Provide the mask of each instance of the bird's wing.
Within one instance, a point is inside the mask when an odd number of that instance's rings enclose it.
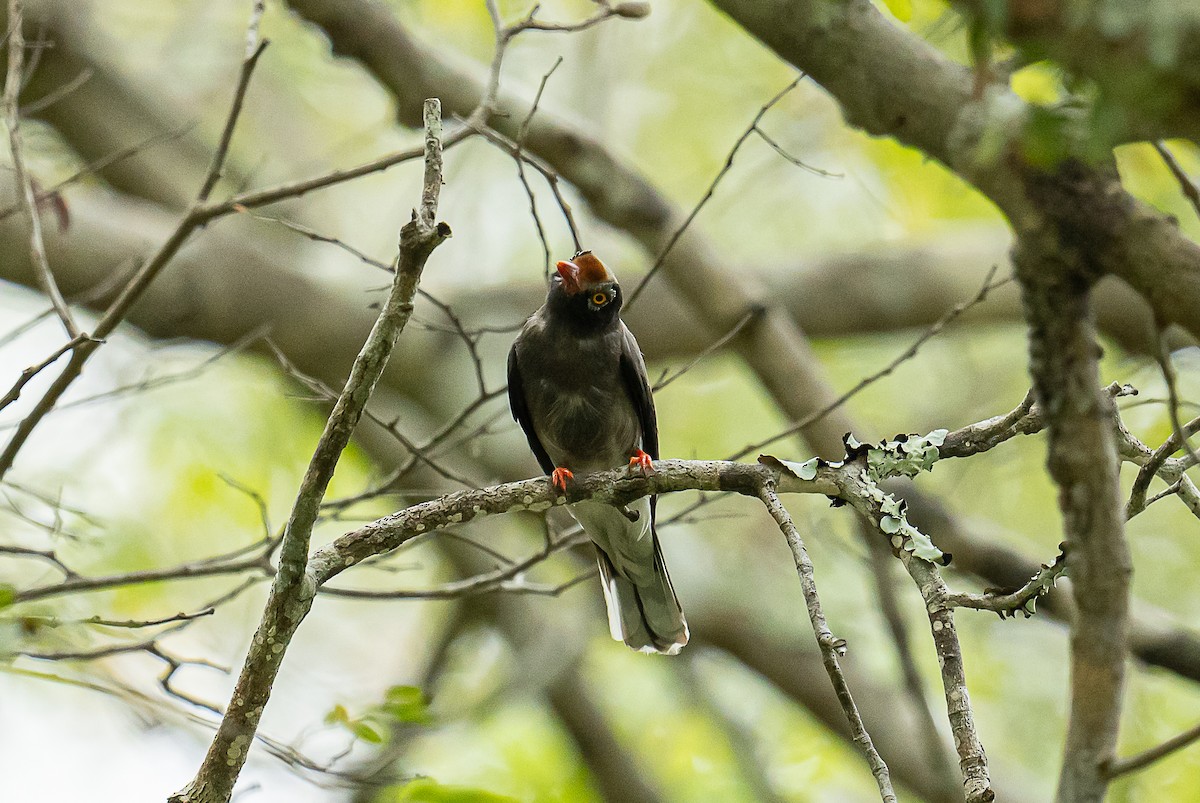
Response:
[[[537,436],[526,400],[522,378],[517,357],[517,347],[515,342],[508,355],[508,392],[510,407],[513,417],[520,425],[526,436],[530,447],[543,470],[548,474],[552,473],[556,467]]]
[[[642,432],[642,448],[652,459],[659,460],[659,444],[656,414],[645,364],[637,342],[630,330],[622,324],[622,349],[620,359],[620,372],[625,389],[634,405]]]

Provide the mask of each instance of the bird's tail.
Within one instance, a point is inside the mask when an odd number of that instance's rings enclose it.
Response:
[[[612,637],[641,652],[676,655],[688,641],[689,635],[688,627],[668,574],[656,535],[650,533],[653,540],[653,571],[638,577],[637,581],[618,570],[603,549],[597,547],[598,560]]]

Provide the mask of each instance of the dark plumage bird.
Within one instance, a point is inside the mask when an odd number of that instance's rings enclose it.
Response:
[[[508,358],[509,398],[513,416],[520,424],[540,465],[562,491],[575,472],[592,472],[626,465],[647,472],[659,455],[656,416],[645,365],[636,340],[619,316],[623,297],[615,277],[599,259],[585,250],[569,261],[558,262],[545,304],[529,318],[513,345]],[[612,505],[588,500],[572,504],[568,509],[595,543],[612,636],[641,651],[676,655],[689,638],[687,626],[666,569],[654,527],[655,500],[645,497],[629,507],[638,512],[636,522]]]

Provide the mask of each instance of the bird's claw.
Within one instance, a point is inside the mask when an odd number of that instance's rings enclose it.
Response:
[[[639,448],[630,459],[628,468],[629,472],[640,471],[645,478],[654,473],[653,463],[651,458],[647,453]]]
[[[551,485],[565,496],[567,492],[567,485],[568,481],[573,481],[574,477],[573,473],[568,469],[561,467],[556,467],[551,474]]]

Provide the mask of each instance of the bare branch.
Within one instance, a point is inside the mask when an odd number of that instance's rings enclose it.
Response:
[[[79,336],[72,339],[52,353],[40,362],[24,369],[17,380],[0,401],[0,411],[19,399],[21,391],[35,377],[69,351],[84,340],[87,336]]]
[[[556,594],[596,574],[591,570],[573,579],[563,586],[546,586],[542,584],[534,584],[522,579],[522,575],[530,569],[542,563],[552,555],[588,543],[588,539],[582,534],[563,538],[548,544],[541,550],[526,558],[489,572],[476,575],[462,580],[445,583],[430,589],[372,590],[322,587],[319,593],[347,598],[383,600],[394,599],[454,599],[497,591],[516,593]]]
[[[225,124],[204,180],[197,194],[197,203],[202,204],[207,201],[221,176],[236,125],[240,117],[251,77],[256,64],[270,40],[257,41],[257,27],[260,14],[257,9],[252,17],[247,36],[249,43],[257,43],[248,49],[240,71],[231,106],[226,118]]]
[[[654,385],[653,390],[656,392],[664,388],[688,372],[710,355],[720,350],[741,332],[743,328],[756,317],[762,313],[762,309],[755,309],[747,312],[745,316],[728,332],[694,357],[690,362],[670,375],[665,375]]]
[[[1195,742],[1200,739],[1200,724],[1156,746],[1134,756],[1122,759],[1117,759],[1107,764],[1104,770],[1108,779],[1113,779],[1139,770]]]
[[[352,367],[345,386],[327,422],[304,477],[282,539],[279,564],[263,616],[222,721],[196,777],[170,800],[180,803],[226,803],[246,758],[288,643],[311,607],[316,589],[306,571],[311,533],[319,513],[321,502],[342,453],[348,443],[399,336],[412,314],[413,301],[424,265],[433,250],[451,234],[448,225],[435,222],[442,177],[441,112],[439,100],[429,98],[426,102],[425,176],[420,209],[402,229],[394,283],[375,324]]]
[[[1170,351],[1166,341],[1166,332],[1160,328],[1158,335],[1159,348],[1156,352],[1155,356],[1165,381],[1168,393],[1168,401],[1167,408],[1173,431],[1173,437],[1186,454],[1192,464],[1200,463],[1200,458],[1189,442],[1189,432],[1185,431],[1179,416],[1180,402],[1177,386],[1177,377]]]
[[[554,63],[542,77],[529,111],[521,125],[514,141],[517,151],[514,161],[516,165],[519,179],[529,199],[531,216],[544,251],[545,267],[545,276],[548,281],[552,267],[552,251],[546,236],[545,230],[538,213],[535,197],[524,170],[524,161],[519,157],[531,123],[540,103],[546,87],[551,76],[564,60],[559,56]],[[577,252],[583,249],[571,215],[566,215]],[[551,183],[552,188],[558,197],[557,183]],[[563,211],[569,212],[569,208]]]
[[[82,334],[56,282],[46,254],[35,190],[24,161],[20,123],[19,97],[23,80],[25,43],[23,28],[23,0],[8,0],[9,35],[7,72],[4,94],[4,102],[13,168],[20,204],[30,224],[30,255],[42,288],[49,298],[68,335],[73,344]]]
[[[70,361],[30,412],[21,422],[0,455],[0,478],[4,477],[12,467],[17,455],[37,426],[54,407],[65,392],[82,373],[84,366],[106,337],[114,331],[159,273],[169,262],[194,230],[215,215],[205,211],[204,202],[219,178],[249,81],[265,43],[264,41],[242,64],[231,110],[219,145],[192,208],[186,212],[173,231],[155,253],[148,257],[105,312],[89,338],[82,341],[72,350]],[[20,0],[9,0],[19,4]]]
[[[228,560],[223,557],[182,564],[166,568],[142,570],[95,577],[84,577],[73,574],[59,583],[14,592],[13,604],[71,594],[88,592],[161,581],[242,574],[249,571],[271,570],[262,555],[240,560]]]
[[[167,134],[156,134],[130,146],[120,149],[88,163],[69,176],[49,187],[38,191],[35,195],[35,203],[40,208],[48,201],[52,201],[61,195],[61,191],[89,176],[95,175],[106,168],[138,154],[152,147],[178,139],[188,132],[191,128],[184,128]],[[13,205],[0,210],[0,220],[22,211],[23,205],[19,202]],[[26,106],[23,111],[29,111],[30,107]]]
[[[1125,514],[1119,503],[1119,460],[1115,443],[1116,411],[1112,396],[1101,389],[1098,376],[1098,347],[1089,310],[1091,258],[1076,254],[1059,242],[1056,226],[1049,224],[1023,233],[1013,253],[1030,331],[1030,375],[1048,427],[1048,472],[1059,490],[1074,598],[1078,611],[1071,628],[1071,700],[1066,747],[1058,791],[1059,803],[1083,803],[1103,798],[1108,785],[1100,767],[1113,757],[1117,740],[1128,648],[1131,560],[1124,532]]]
[[[506,153],[518,163],[520,176],[523,177],[523,168],[519,166],[526,163],[542,175],[550,189],[565,220],[576,247],[582,249],[580,237],[572,209],[562,192],[560,185],[560,178],[556,171],[539,158],[523,150],[521,144],[510,139],[496,129],[484,126],[479,126],[471,130],[482,136],[489,142]]]
[[[918,336],[908,348],[885,366],[871,375],[865,377],[848,390],[821,408],[790,425],[782,431],[766,439],[747,446],[729,458],[736,460],[760,450],[786,437],[799,433],[829,415],[872,384],[889,375],[905,362],[915,357],[923,345],[938,334],[966,311],[983,302],[991,291],[1011,281],[1007,278],[993,282],[996,269],[993,265],[975,296],[955,306]]]
[[[759,124],[768,111],[776,105],[788,94],[797,87],[804,78],[803,73],[760,107],[748,128],[738,137],[728,154],[724,163],[700,199],[680,225],[673,232],[648,271],[624,302],[625,309],[631,308],[647,285],[664,263],[678,241],[714,194],[719,183],[731,169],[735,158],[741,147],[758,128]]]
[[[1182,192],[1192,206],[1198,216],[1200,216],[1200,191],[1181,166],[1165,143],[1160,140],[1153,143],[1156,150],[1179,185]]]
[[[865,728],[840,666],[839,659],[846,651],[846,641],[834,636],[827,625],[815,584],[814,570],[799,533],[787,511],[770,485],[764,484],[759,491],[759,496],[783,533],[792,552],[810,620],[826,669],[851,728],[853,741],[863,754],[871,768],[884,803],[896,803],[896,796],[891,784],[888,768],[876,750]]]

